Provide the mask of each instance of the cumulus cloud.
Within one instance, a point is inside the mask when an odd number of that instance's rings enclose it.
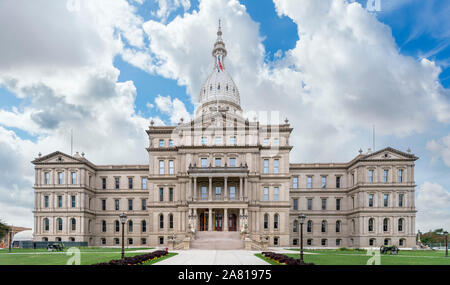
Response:
[[[421,232],[442,228],[450,228],[450,193],[440,185],[436,183],[426,182],[417,189],[416,207],[418,211],[416,222],[416,229],[423,231]]]
[[[151,13],[161,19],[162,22],[166,22],[167,19],[170,15],[173,12],[182,7],[185,11],[189,9],[191,4],[189,0],[155,0],[158,3],[159,9]]]
[[[438,140],[432,140],[427,142],[426,146],[427,150],[431,151],[433,154],[434,159],[442,159],[446,166],[450,167],[450,135],[447,136],[442,138]]]
[[[168,115],[171,123],[173,125],[177,124],[180,120],[182,118],[186,121],[188,121],[191,117],[191,115],[187,111],[185,106],[184,103],[177,98],[171,99],[170,95],[163,97],[165,96],[158,95],[155,99],[155,103],[158,109],[162,111],[164,113]]]

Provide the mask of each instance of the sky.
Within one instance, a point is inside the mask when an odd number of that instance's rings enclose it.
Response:
[[[276,110],[282,118],[288,118],[294,130],[291,136],[291,162],[346,162],[354,158],[360,149],[372,148],[372,126],[376,131],[376,150],[390,146],[405,152],[408,148],[419,158],[415,165],[417,219],[416,230],[425,231],[443,227],[450,230],[450,20],[450,2],[442,0],[320,0],[98,0],[41,0],[37,1],[3,0],[0,5],[0,219],[10,224],[32,227],[34,169],[30,162],[41,153],[45,155],[57,150],[70,154],[70,131],[74,133],[74,151],[85,152],[88,159],[97,164],[146,164],[146,129],[152,119],[158,125],[173,125],[192,116],[197,105],[200,88],[213,68],[214,61],[211,56],[219,18],[222,22],[223,37],[228,53],[224,64],[238,86],[244,111],[249,113]]]

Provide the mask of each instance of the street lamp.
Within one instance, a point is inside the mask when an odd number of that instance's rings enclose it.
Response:
[[[443,234],[445,235],[446,252],[446,253],[445,257],[449,257],[448,254],[448,232],[446,231],[445,230]]]
[[[119,215],[120,219],[120,220],[122,224],[122,245],[121,258],[124,259],[124,226],[126,222],[127,218],[127,215],[124,213],[123,213]]]
[[[301,263],[305,262],[303,260],[303,225],[306,218],[306,215],[304,213],[300,213],[298,217],[299,218],[300,228],[300,262],[301,260],[300,264]]]
[[[12,246],[13,232],[13,226],[10,226],[8,234],[9,234],[9,246],[8,244],[9,248],[9,252],[10,254],[12,250]]]

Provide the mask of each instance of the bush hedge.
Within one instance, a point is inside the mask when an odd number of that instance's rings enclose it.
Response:
[[[272,252],[262,252],[262,255],[267,258],[268,258],[280,264],[289,265],[315,265],[312,263],[304,263],[306,262],[299,260],[301,259],[297,259],[290,257],[289,257],[283,254],[280,254]]]
[[[159,258],[168,254],[168,252],[164,250],[159,250],[147,254],[139,255],[131,257],[126,257],[123,259],[116,260],[112,260],[108,262],[98,263],[93,265],[142,265],[154,259]]]

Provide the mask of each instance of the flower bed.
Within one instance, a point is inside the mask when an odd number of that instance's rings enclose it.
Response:
[[[168,251],[163,250],[159,250],[147,254],[139,255],[131,257],[126,257],[123,259],[116,260],[112,260],[108,262],[95,264],[93,265],[144,265],[144,264],[153,260],[164,256],[168,254]]]
[[[299,260],[301,259],[295,259],[291,257],[289,257],[283,254],[280,254],[272,252],[262,252],[262,254],[264,257],[269,259],[281,265],[315,265],[312,263],[304,263],[306,262]]]

